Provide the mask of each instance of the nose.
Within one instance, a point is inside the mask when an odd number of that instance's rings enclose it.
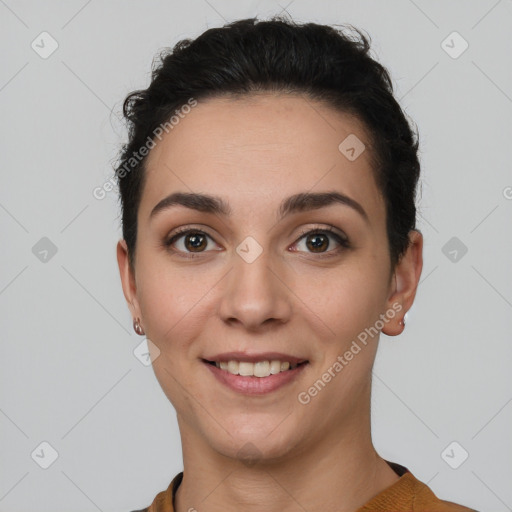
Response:
[[[235,253],[233,257],[233,267],[226,277],[219,312],[220,316],[226,323],[239,326],[248,331],[260,331],[269,327],[274,324],[283,324],[288,322],[291,316],[293,304],[289,281],[292,270],[286,267],[284,262],[279,262],[270,258],[269,251],[263,251],[254,261],[248,262]]]

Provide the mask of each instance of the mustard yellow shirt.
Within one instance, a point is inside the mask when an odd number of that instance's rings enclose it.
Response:
[[[400,477],[396,482],[381,492],[355,512],[479,512],[473,509],[451,502],[438,499],[428,486],[415,478],[413,474],[405,467],[393,462],[386,461]],[[179,472],[173,479],[166,490],[158,493],[150,506],[144,509],[132,512],[174,512],[174,500],[175,494],[182,480],[183,472]]]

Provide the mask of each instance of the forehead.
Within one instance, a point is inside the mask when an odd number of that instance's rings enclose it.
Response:
[[[139,212],[141,219],[148,218],[151,208],[162,198],[175,191],[206,193],[227,198],[233,208],[243,214],[254,212],[256,202],[263,212],[275,207],[284,196],[308,191],[317,192],[337,190],[362,203],[368,213],[381,216],[383,205],[373,174],[369,139],[363,123],[353,116],[338,111],[324,104],[296,94],[281,94],[260,93],[235,99],[226,97],[209,99],[199,103],[165,134],[150,152],[146,162],[146,179]]]

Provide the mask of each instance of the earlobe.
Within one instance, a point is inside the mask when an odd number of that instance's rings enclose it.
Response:
[[[393,319],[385,325],[382,331],[385,335],[394,336],[401,334],[405,327],[404,316],[413,304],[422,270],[423,262],[422,251],[423,253],[423,238],[421,233],[417,230],[411,230],[409,234],[409,245],[405,253],[395,267],[393,283],[393,287],[388,298],[387,307],[393,309],[398,312]]]

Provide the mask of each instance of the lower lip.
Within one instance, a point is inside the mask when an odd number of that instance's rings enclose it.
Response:
[[[304,370],[308,363],[304,363],[291,370],[287,370],[282,372],[265,377],[246,376],[234,375],[211,364],[204,362],[207,367],[220,382],[237,392],[249,395],[263,395],[279,389],[297,378],[300,373]]]

